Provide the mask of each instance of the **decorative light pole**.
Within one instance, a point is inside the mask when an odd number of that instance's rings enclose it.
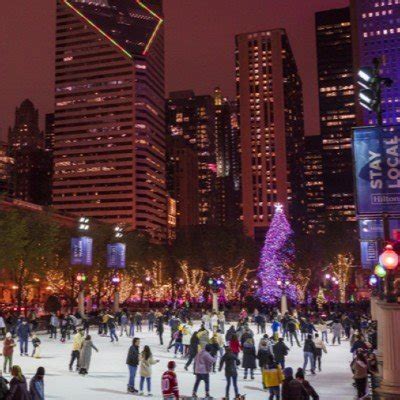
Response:
[[[287,300],[286,290],[289,286],[290,284],[289,280],[282,281],[281,279],[278,279],[276,283],[282,290],[281,305],[281,314],[283,315],[288,311]]]
[[[77,278],[78,283],[79,283],[78,306],[78,310],[82,318],[85,316],[85,283],[87,280],[87,276],[82,272],[83,273],[78,273]],[[78,231],[83,233],[89,231],[90,227],[90,222],[89,218],[85,217],[80,217],[78,221]]]
[[[212,296],[212,309],[214,312],[218,312],[218,307],[219,309],[218,302],[218,294],[223,284],[223,280],[220,278],[209,278],[207,282],[211,290]]]
[[[385,268],[387,272],[386,279],[386,296],[387,302],[392,303],[396,302],[396,298],[393,287],[394,281],[394,271],[397,267],[399,263],[399,257],[397,253],[393,249],[393,245],[387,244],[382,254],[380,255],[379,260],[380,264]]]
[[[113,307],[114,312],[119,312],[120,295],[119,291],[120,283],[121,278],[118,272],[119,268],[125,268],[125,255],[126,247],[125,243],[111,243],[107,245],[107,261],[108,267],[114,268],[114,274],[111,280],[115,288],[114,292]],[[114,238],[119,241],[124,235],[123,229],[120,225],[114,226]]]

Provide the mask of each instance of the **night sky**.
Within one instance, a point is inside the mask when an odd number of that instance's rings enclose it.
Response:
[[[192,88],[199,94],[211,93],[214,87],[219,84],[228,97],[234,97],[234,34],[274,28],[286,28],[300,71],[303,82],[306,119],[306,134],[315,134],[319,133],[317,90],[315,39],[314,30],[314,12],[323,10],[347,6],[349,0],[165,0],[166,32],[166,91]],[[39,109],[42,125],[44,118],[44,114],[53,110],[53,74],[55,11],[55,0],[14,0],[2,2],[2,11],[0,15],[0,138],[5,139],[7,127],[13,123],[13,114],[15,107],[26,97],[30,98]]]

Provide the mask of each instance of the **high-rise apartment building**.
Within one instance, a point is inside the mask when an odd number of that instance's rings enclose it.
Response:
[[[54,113],[50,113],[45,115],[45,130],[44,134],[45,142],[45,148],[50,151],[52,152],[54,148]]]
[[[56,209],[100,219],[107,222],[127,224],[130,228],[146,231],[156,240],[165,240],[167,235],[167,212],[165,170],[164,54],[162,7],[161,0],[57,0],[55,94],[53,202]]]
[[[37,204],[46,205],[51,204],[51,159],[46,151],[44,147],[44,134],[39,128],[39,115],[38,111],[30,100],[26,99],[16,108],[14,128],[9,128],[8,137],[8,146],[7,155],[14,160],[9,170],[9,184],[8,182],[9,193],[12,197]]]
[[[292,220],[293,228],[301,228],[305,210],[305,198],[303,174],[304,133],[302,85],[286,31],[281,28],[236,35],[236,71],[237,99],[239,103],[241,150],[242,195],[244,227],[248,234],[261,241],[271,221],[275,203],[279,202],[283,204]]]
[[[200,224],[216,224],[216,201],[215,203],[217,170],[216,149],[215,124],[215,109],[213,97],[208,95],[196,96],[192,90],[171,92],[167,104],[167,116],[168,134],[171,136],[182,136],[188,143],[193,145],[197,153],[198,165],[198,198],[199,220]]]
[[[400,0],[351,0],[351,9],[353,29],[353,37],[354,51],[356,63],[356,69],[362,66],[372,66],[372,59],[376,57],[380,58],[382,62],[381,67],[381,72],[383,76],[390,77],[393,81],[392,87],[384,89],[382,96],[383,124],[386,125],[400,124],[400,22]],[[376,124],[376,115],[358,107],[360,124],[367,125]]]
[[[236,127],[234,118],[236,111],[235,105],[222,95],[221,89],[217,87],[214,91],[215,121],[215,140],[216,162],[217,167],[215,208],[216,224],[221,225],[238,221],[240,214],[240,188],[236,183],[240,179],[237,165],[239,150],[239,131]]]
[[[176,202],[176,224],[178,228],[182,228],[199,225],[199,184],[198,157],[195,145],[189,143],[181,136],[168,136],[167,141],[167,189],[169,194]]]
[[[353,186],[353,175],[351,141],[352,129],[356,123],[356,107],[353,58],[352,47],[352,31],[349,8],[340,8],[316,13],[315,19],[316,23],[316,31],[318,78],[320,118],[320,126],[323,149],[324,178],[325,201],[327,213],[331,218],[341,221],[355,221],[355,212]]]
[[[325,229],[325,206],[324,183],[323,155],[322,140],[321,135],[305,136],[304,174],[306,195],[306,203],[307,217],[305,223],[305,232],[319,234],[324,233]]]

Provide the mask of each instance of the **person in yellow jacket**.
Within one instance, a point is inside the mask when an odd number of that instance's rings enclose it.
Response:
[[[262,375],[263,383],[265,388],[269,389],[270,397],[269,395],[269,400],[273,400],[275,398],[280,400],[280,385],[284,379],[284,375],[280,366],[274,360],[272,356],[270,356],[268,361],[262,371]]]
[[[80,351],[82,347],[84,340],[84,330],[80,329],[73,338],[72,350],[70,363],[69,366],[69,370],[72,371],[74,361],[76,360],[76,369],[78,370],[79,365]]]

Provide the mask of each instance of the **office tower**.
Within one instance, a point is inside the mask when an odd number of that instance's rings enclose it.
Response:
[[[233,104],[223,97],[221,90],[218,86],[214,91],[215,121],[215,145],[217,172],[216,183],[215,214],[216,224],[221,225],[234,222],[238,220],[240,215],[240,206],[239,191],[235,189],[235,178],[238,179],[237,163],[238,155],[238,134],[237,125],[231,126],[236,123],[232,114],[236,113],[236,109],[232,109]]]
[[[0,195],[7,196],[12,192],[12,188],[10,188],[10,174],[12,166],[14,162],[13,158],[7,155],[8,151],[7,143],[3,142],[0,142]]]
[[[45,130],[44,134],[45,142],[45,146],[46,150],[50,150],[52,152],[54,148],[54,113],[50,113],[45,115]]]
[[[384,89],[382,96],[383,122],[384,125],[391,125],[400,123],[400,24],[400,0],[384,0],[380,1],[370,0],[351,0],[351,15],[353,27],[353,37],[354,53],[356,62],[355,69],[358,70],[361,66],[365,67],[372,66],[372,59],[376,57],[380,58],[382,62],[381,69],[382,76],[389,77],[393,80],[392,87]],[[375,114],[358,107],[358,119],[361,125],[371,125],[376,124],[376,119]]]
[[[42,205],[47,205],[51,203],[51,162],[44,148],[44,135],[39,128],[39,115],[38,111],[30,100],[26,99],[16,108],[14,128],[9,127],[8,136],[8,146],[7,155],[13,159],[13,163],[10,168],[9,175],[9,191],[11,196],[26,201]]]
[[[167,189],[169,194],[176,202],[176,223],[178,228],[182,228],[199,225],[199,182],[198,159],[197,153],[195,145],[189,143],[181,136],[168,136],[167,141]]]
[[[167,240],[167,211],[165,171],[164,58],[163,22],[161,0],[142,1],[138,0],[77,0],[71,1],[57,0],[56,46],[53,201],[56,209],[99,219],[111,223],[125,223],[129,228],[146,231],[154,240]]]
[[[287,34],[283,28],[257,32],[236,35],[236,74],[237,98],[239,105],[241,148],[242,194],[243,204],[243,221],[246,232],[258,241],[262,241],[273,216],[274,203],[280,202],[284,205],[296,230],[302,225],[305,209],[305,199],[303,173],[304,134],[302,85]]]
[[[171,136],[181,136],[189,143],[193,145],[197,153],[198,163],[198,181],[199,193],[198,198],[199,220],[200,224],[216,224],[216,204],[215,200],[216,190],[217,162],[216,164],[215,113],[214,100],[212,96],[207,95],[201,96],[196,96],[192,90],[171,92],[167,104],[167,116],[168,134]]]
[[[322,234],[325,230],[325,206],[324,183],[323,156],[322,139],[320,135],[305,136],[304,174],[306,195],[306,217],[305,232],[308,234],[312,233],[317,234]]]
[[[169,196],[167,198],[167,213],[168,217],[167,224],[167,238],[169,243],[171,243],[176,239],[177,217],[177,209],[176,204],[177,206],[176,200]]]
[[[349,8],[340,8],[316,13],[315,19],[316,23],[317,58],[319,95],[320,125],[323,147],[325,203],[328,215],[333,219],[341,221],[353,221],[355,217],[353,186],[353,175],[351,145],[352,128],[356,123],[356,106],[353,67],[352,44],[352,34]]]

